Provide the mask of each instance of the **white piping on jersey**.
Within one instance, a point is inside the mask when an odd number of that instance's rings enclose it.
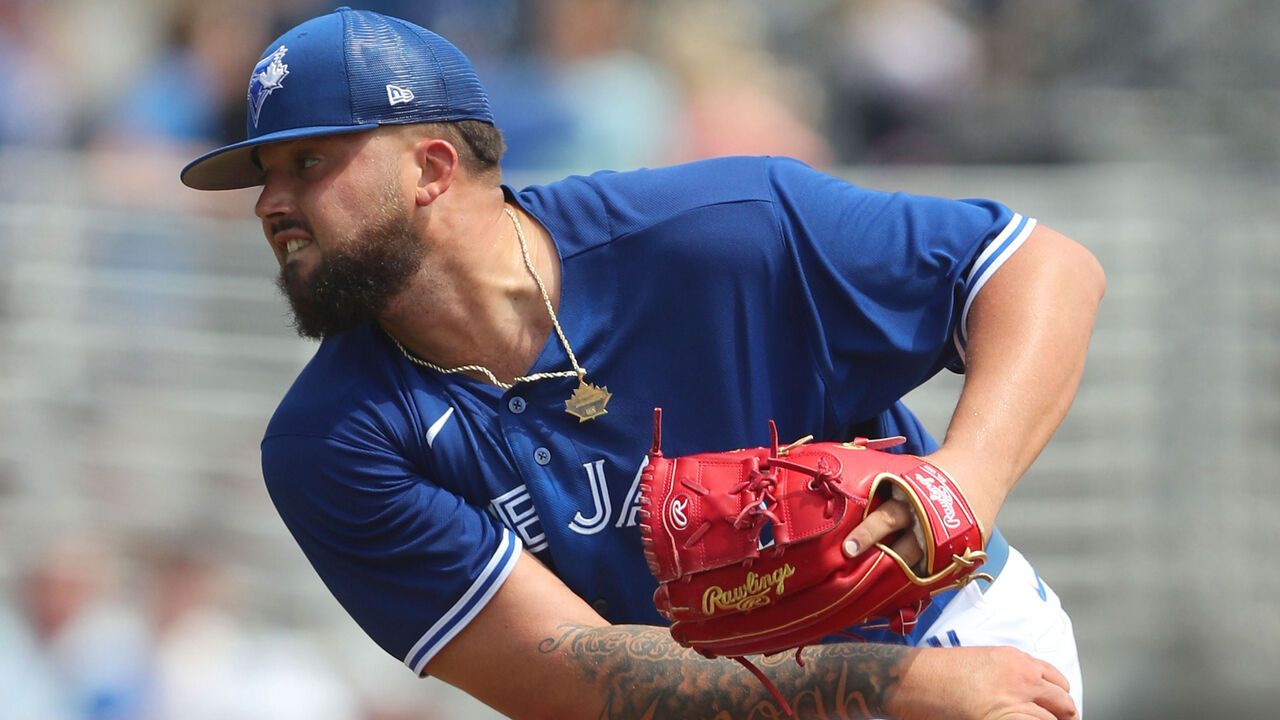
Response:
[[[1027,239],[1038,222],[1033,218],[1026,218],[1015,212],[1013,217],[1005,227],[974,261],[967,279],[968,287],[959,322],[952,339],[963,363],[967,344],[967,325],[970,308],[978,293],[990,278]]]
[[[426,434],[426,440],[429,447],[433,447],[433,441],[442,429],[454,412],[454,408],[450,406],[429,428]]]
[[[414,645],[404,659],[404,663],[420,676],[431,659],[484,608],[514,568],[521,554],[521,541],[509,530],[503,527],[501,540],[494,554],[468,590]]]

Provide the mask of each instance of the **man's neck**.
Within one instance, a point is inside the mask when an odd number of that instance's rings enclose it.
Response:
[[[471,364],[485,367],[505,384],[527,373],[553,329],[546,301],[557,304],[560,284],[559,259],[549,235],[531,216],[498,200],[472,212],[457,214],[465,222],[441,223],[429,230],[428,251],[418,278],[384,315],[381,324],[408,352],[446,370]],[[547,291],[546,299],[528,268],[515,223],[505,210],[511,207],[524,234],[529,259]]]

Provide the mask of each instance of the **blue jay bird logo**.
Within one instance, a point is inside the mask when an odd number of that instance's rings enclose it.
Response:
[[[282,87],[283,78],[289,74],[288,66],[282,61],[287,50],[286,46],[282,45],[270,55],[264,58],[256,65],[249,85],[248,94],[254,127],[258,127],[259,117],[265,99],[275,90]]]

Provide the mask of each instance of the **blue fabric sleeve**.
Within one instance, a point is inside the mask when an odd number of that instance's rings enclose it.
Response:
[[[944,367],[962,370],[962,356],[956,339],[963,327],[964,313],[974,292],[974,263],[991,244],[1027,221],[1000,204],[985,200],[958,200],[866,190],[793,161],[776,160],[769,164],[780,224],[800,280],[814,325],[810,339],[816,369],[830,390],[837,411],[854,414],[887,407]],[[1017,247],[1009,245],[989,259],[980,274],[983,280]]]
[[[518,539],[490,515],[420,477],[395,452],[372,443],[296,434],[268,434],[262,445],[262,463],[268,491],[282,519],[329,590],[372,639],[420,675],[431,658],[483,608],[513,568],[521,549]]]

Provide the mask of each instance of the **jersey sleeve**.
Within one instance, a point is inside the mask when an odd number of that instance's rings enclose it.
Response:
[[[425,674],[428,663],[485,605],[513,569],[521,550],[520,540],[488,514],[416,474],[401,456],[364,435],[348,439],[269,432],[262,444],[262,464],[268,491],[283,521],[330,592],[373,640],[419,675]]]
[[[985,283],[1028,237],[1036,222],[990,200],[960,200],[867,190],[794,161],[773,160],[769,170],[781,230],[799,274],[815,327],[812,342],[818,371],[845,407],[884,408],[946,366],[962,373],[969,307]],[[868,384],[866,378],[880,378],[882,382]]]

